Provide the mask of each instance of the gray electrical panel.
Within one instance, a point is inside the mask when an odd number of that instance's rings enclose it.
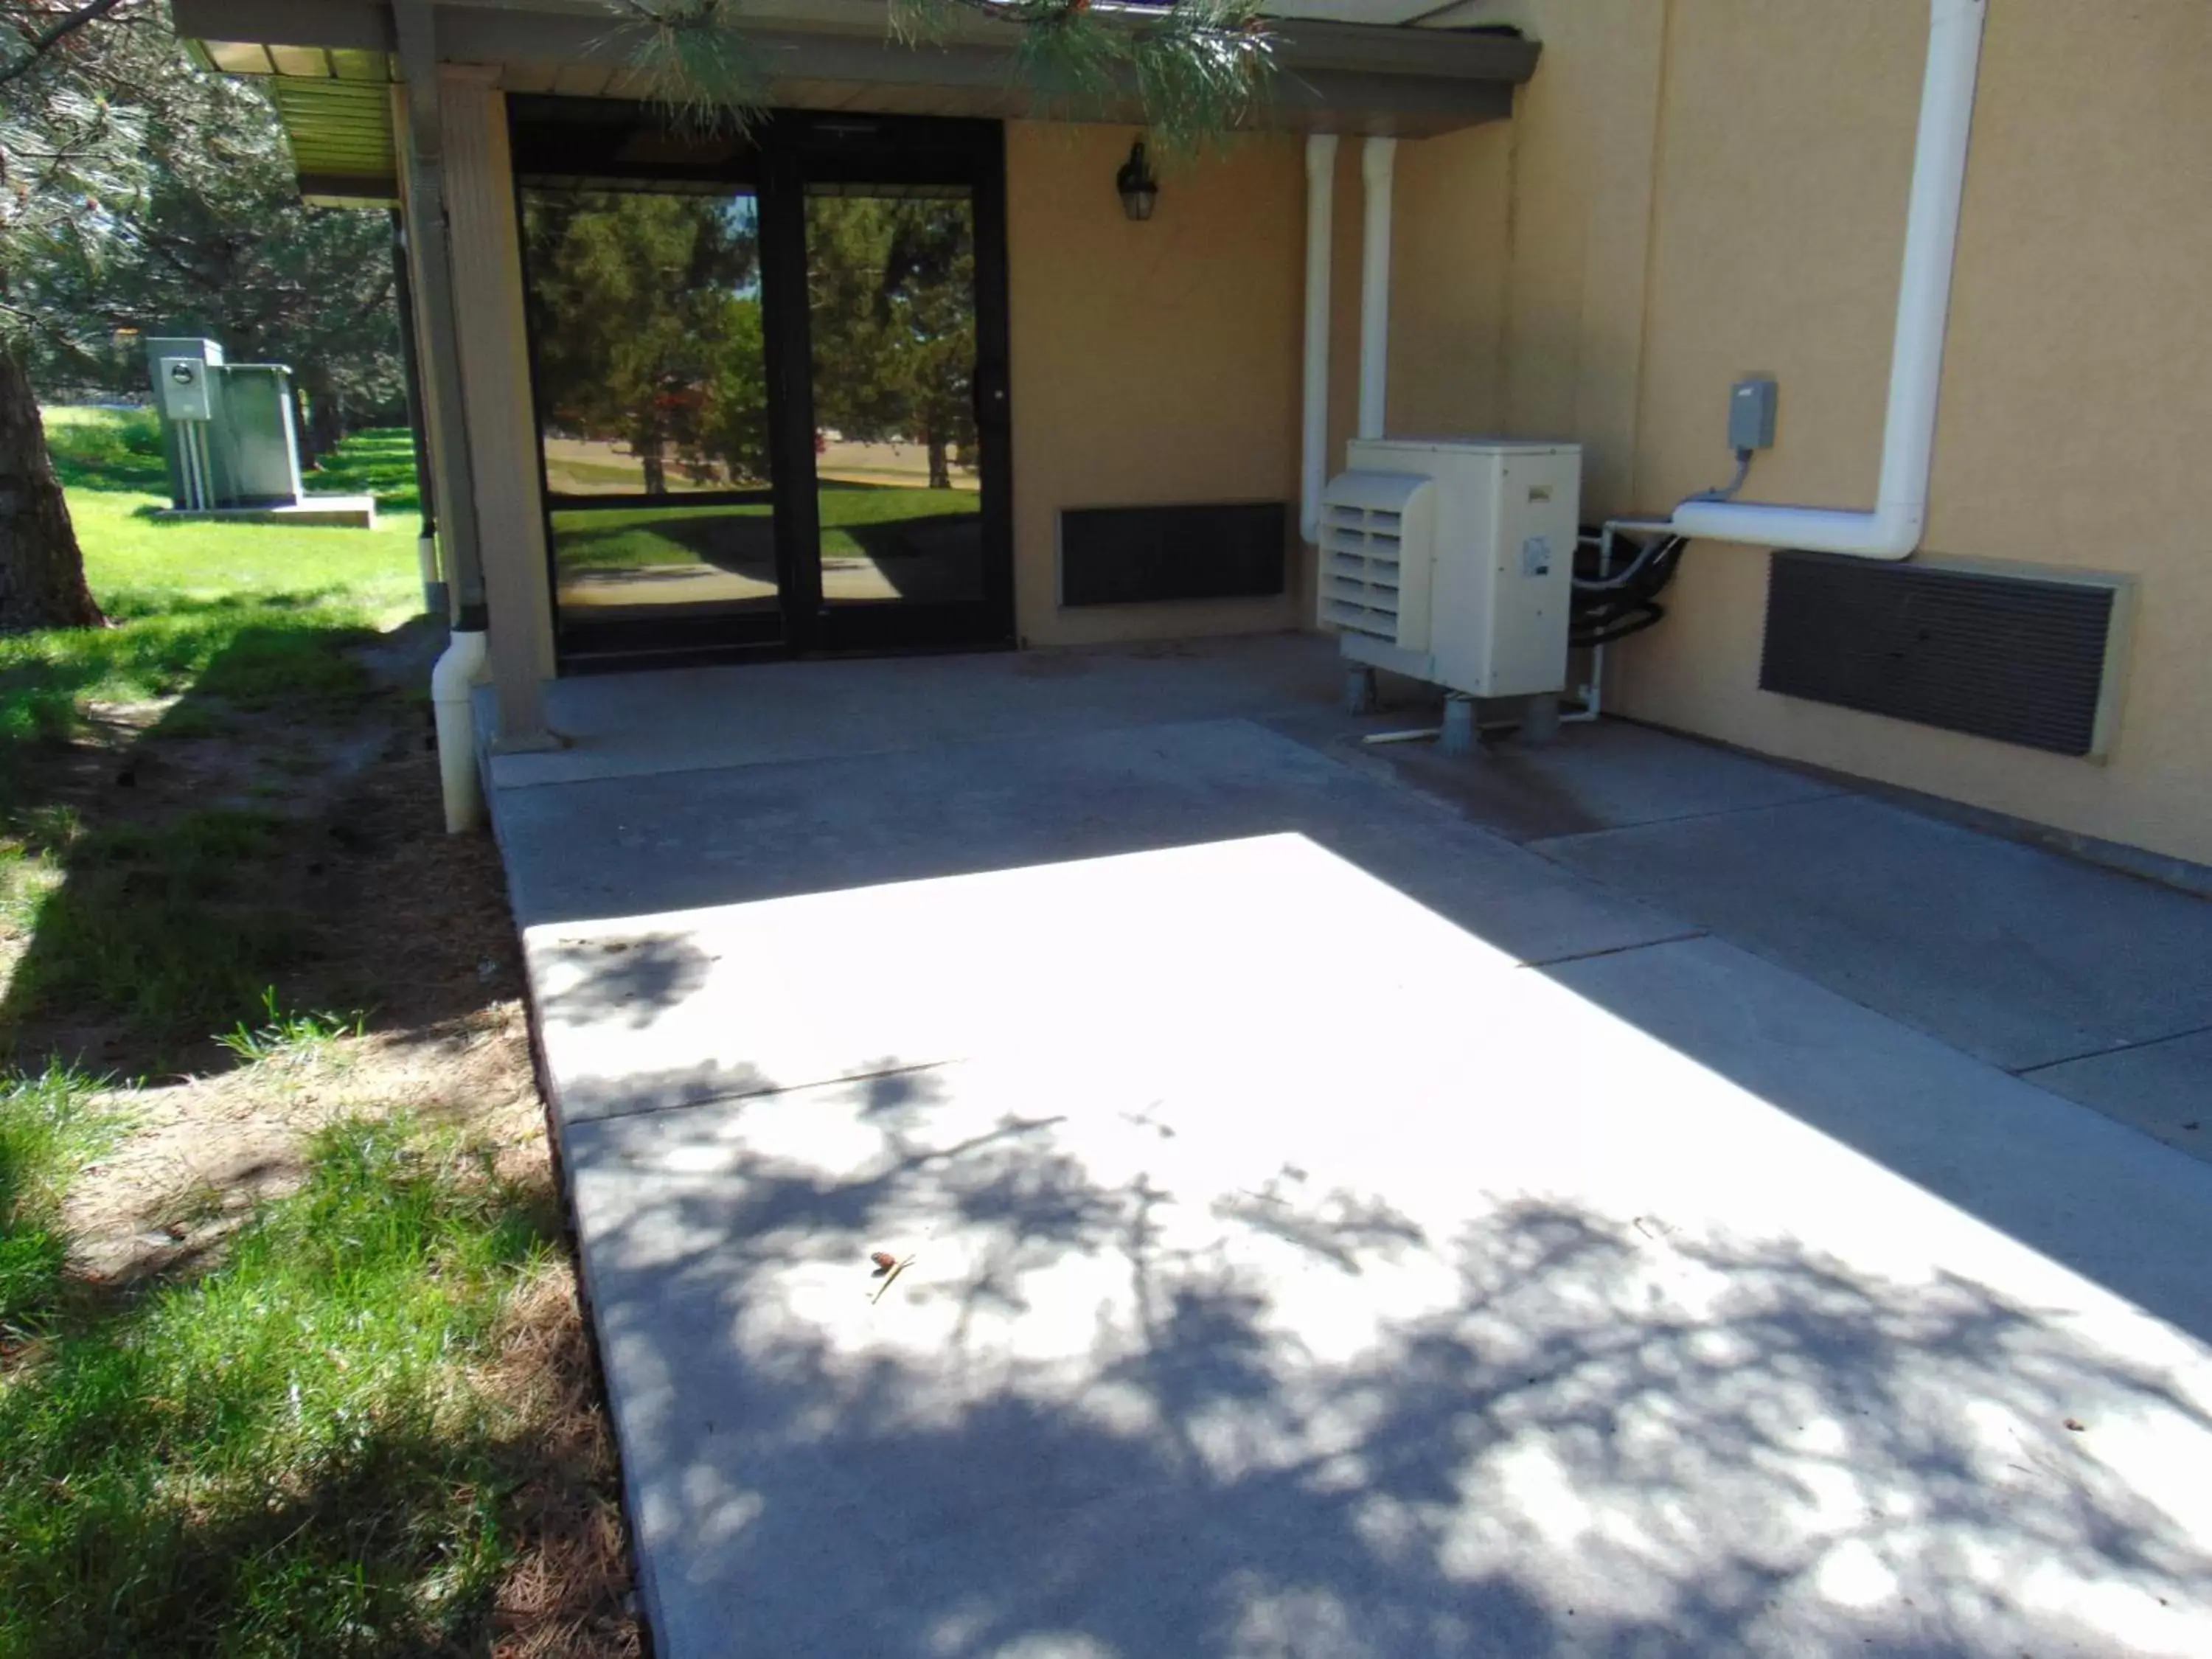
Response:
[[[294,506],[302,499],[290,370],[281,365],[226,363],[222,345],[211,339],[151,337],[146,343],[155,406],[161,418],[173,503],[179,511],[217,511]]]
[[[1729,447],[1735,450],[1765,450],[1775,443],[1778,399],[1778,383],[1771,378],[1753,377],[1738,381],[1732,389],[1729,412]]]

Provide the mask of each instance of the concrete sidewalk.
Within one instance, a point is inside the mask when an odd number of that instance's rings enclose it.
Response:
[[[2212,1018],[2212,908],[1658,734],[1595,727],[1442,787],[1348,740],[1325,649],[1285,640],[1157,654],[790,665],[562,684],[574,750],[500,762],[497,805],[661,1654],[2197,1653],[2212,1650],[2212,1276],[2203,1270],[2212,1169],[2038,1084],[2106,1095],[2185,1143],[2191,1036]],[[2177,1093],[2125,1085],[2148,1066]]]

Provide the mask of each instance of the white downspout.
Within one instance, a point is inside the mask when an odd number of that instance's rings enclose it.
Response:
[[[1322,494],[1328,462],[1328,450],[1334,187],[1338,140],[1334,134],[1309,135],[1306,148],[1307,197],[1301,483],[1301,532],[1306,543],[1318,544]]]
[[[1387,414],[1388,356],[1389,329],[1393,179],[1396,139],[1369,136],[1364,142],[1362,164],[1364,194],[1359,392],[1357,430],[1362,440],[1383,437]]]
[[[1671,527],[1683,535],[1894,561],[1909,557],[1919,546],[1924,529],[1952,279],[1987,0],[1930,0],[1930,33],[1907,226],[1877,504],[1871,513],[1733,501],[1686,501],[1675,509]]]
[[[472,694],[488,659],[487,635],[482,631],[455,631],[449,635],[449,643],[432,668],[431,691],[446,827],[448,834],[459,834],[477,829],[484,818],[484,799],[477,750]]]

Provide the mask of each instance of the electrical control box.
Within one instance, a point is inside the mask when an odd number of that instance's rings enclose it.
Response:
[[[1480,698],[1557,693],[1565,684],[1573,560],[1577,539],[1581,454],[1577,445],[1546,442],[1407,439],[1356,441],[1348,447],[1349,470],[1329,483],[1323,495],[1319,622],[1336,630],[1346,659],[1400,672]]]
[[[161,358],[155,364],[153,380],[161,414],[169,421],[208,421],[211,416],[209,365],[198,357],[173,356]]]
[[[302,495],[296,437],[297,416],[289,369],[283,365],[228,363],[219,342],[201,337],[156,337],[145,340],[153,400],[161,419],[173,507],[192,511],[248,509],[296,504]]]
[[[1775,442],[1778,403],[1778,382],[1769,377],[1751,377],[1738,381],[1732,389],[1729,412],[1729,446],[1734,451],[1762,450],[1771,447]]]

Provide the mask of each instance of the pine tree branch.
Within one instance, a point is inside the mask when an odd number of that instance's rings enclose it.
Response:
[[[0,70],[0,85],[3,85],[25,74],[56,46],[74,33],[125,4],[128,0],[87,0],[84,3],[64,14],[49,27],[29,38],[25,44],[25,56]]]

